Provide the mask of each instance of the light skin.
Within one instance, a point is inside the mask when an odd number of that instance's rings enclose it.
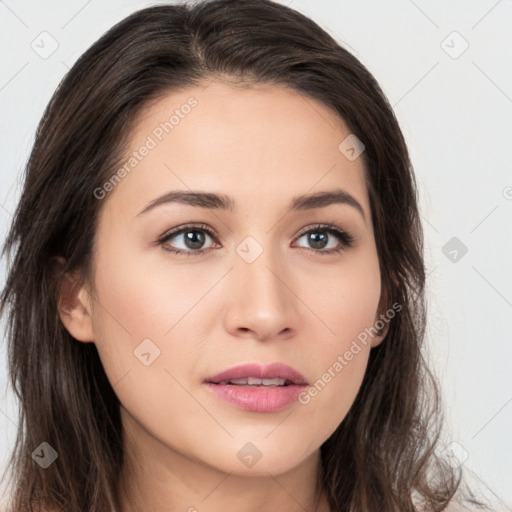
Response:
[[[226,511],[226,504],[240,512],[254,512],[263,510],[314,511],[314,485],[320,461],[320,446],[334,432],[351,407],[362,381],[371,348],[381,342],[387,332],[373,338],[308,404],[295,403],[279,412],[261,413],[241,410],[212,394],[203,384],[204,379],[238,364],[283,362],[301,372],[312,385],[351,347],[352,341],[386,311],[381,296],[381,280],[362,157],[350,162],[337,147],[351,132],[335,113],[320,103],[283,87],[264,85],[246,88],[216,82],[167,94],[142,113],[131,136],[129,153],[141,147],[156,127],[192,96],[199,102],[102,201],[95,241],[92,282],[79,288],[70,277],[62,282],[59,308],[61,320],[77,342],[95,342],[106,373],[120,401],[127,463],[121,478],[123,511]],[[193,191],[227,195],[237,204],[234,211],[167,202],[140,214],[148,204],[169,191]],[[362,209],[345,202],[312,209],[287,211],[293,197],[343,189]],[[203,234],[202,255],[180,233],[162,244],[156,242],[170,229],[190,223],[207,225],[217,234],[213,237],[196,227],[188,232]],[[161,354],[147,367],[133,353],[146,338],[159,348]],[[263,251],[251,264],[236,249],[250,235]],[[236,455],[249,442],[258,448],[262,459],[247,468]],[[354,237],[353,247],[343,247],[342,239],[314,225],[332,224]],[[323,235],[324,247],[308,238],[307,231]],[[165,248],[187,250],[191,255],[175,255]],[[316,511],[329,511],[324,496]],[[342,252],[324,253],[342,246]]]

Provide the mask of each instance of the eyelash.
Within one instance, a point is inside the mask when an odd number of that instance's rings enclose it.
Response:
[[[310,233],[321,232],[325,232],[334,235],[340,240],[341,244],[338,248],[326,250],[300,247],[316,254],[329,255],[329,254],[340,253],[354,245],[354,237],[345,231],[330,224],[317,224],[298,234],[298,238]],[[189,224],[179,227],[167,232],[158,239],[157,243],[162,246],[176,236],[189,231],[205,231],[215,242],[217,237],[216,233],[206,224]],[[171,249],[164,247],[165,250],[176,255],[199,256],[209,249],[186,250],[176,249]]]

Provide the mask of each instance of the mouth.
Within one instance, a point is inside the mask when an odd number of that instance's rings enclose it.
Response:
[[[248,378],[243,378],[226,380],[218,382],[210,382],[211,384],[224,385],[232,385],[248,387],[283,387],[296,384],[288,379],[279,378],[267,379],[261,379],[254,377],[246,377]]]
[[[220,373],[205,379],[205,383],[225,385],[229,384],[239,386],[273,386],[308,385],[305,377],[292,367],[282,363],[275,363],[268,365],[262,365],[254,363],[236,366]]]
[[[276,412],[290,405],[297,400],[298,396],[308,384],[306,380],[299,372],[287,365],[278,363],[266,366],[255,364],[243,365],[235,367],[208,378],[203,383],[207,389],[218,397],[236,407],[247,411],[260,412]]]

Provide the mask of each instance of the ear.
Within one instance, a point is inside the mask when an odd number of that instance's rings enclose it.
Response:
[[[79,286],[79,274],[67,272],[63,274],[59,271],[65,264],[65,260],[61,257],[56,257],[53,266],[54,273],[59,275],[56,285],[56,294],[55,298],[60,318],[66,329],[76,340],[84,342],[92,342],[94,339],[94,334],[92,320],[91,296],[84,286]]]
[[[378,330],[378,333],[374,336],[373,336],[370,344],[372,348],[373,347],[378,346],[384,339],[389,331],[390,319],[385,313],[389,308],[389,303],[387,294],[385,288],[381,295],[376,315],[374,324]],[[382,327],[382,329],[378,328]]]

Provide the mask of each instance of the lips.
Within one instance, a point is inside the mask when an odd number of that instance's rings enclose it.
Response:
[[[296,402],[299,395],[307,386],[307,382],[304,376],[290,366],[280,363],[275,363],[265,366],[257,364],[249,364],[237,366],[205,379],[203,383],[206,389],[222,400],[242,410],[261,413],[271,413],[279,411]]]
[[[269,365],[264,366],[257,364],[247,364],[237,366],[205,379],[205,383],[259,386],[277,386],[300,385],[308,385],[307,381],[303,375],[288,365],[281,363],[274,363]]]

